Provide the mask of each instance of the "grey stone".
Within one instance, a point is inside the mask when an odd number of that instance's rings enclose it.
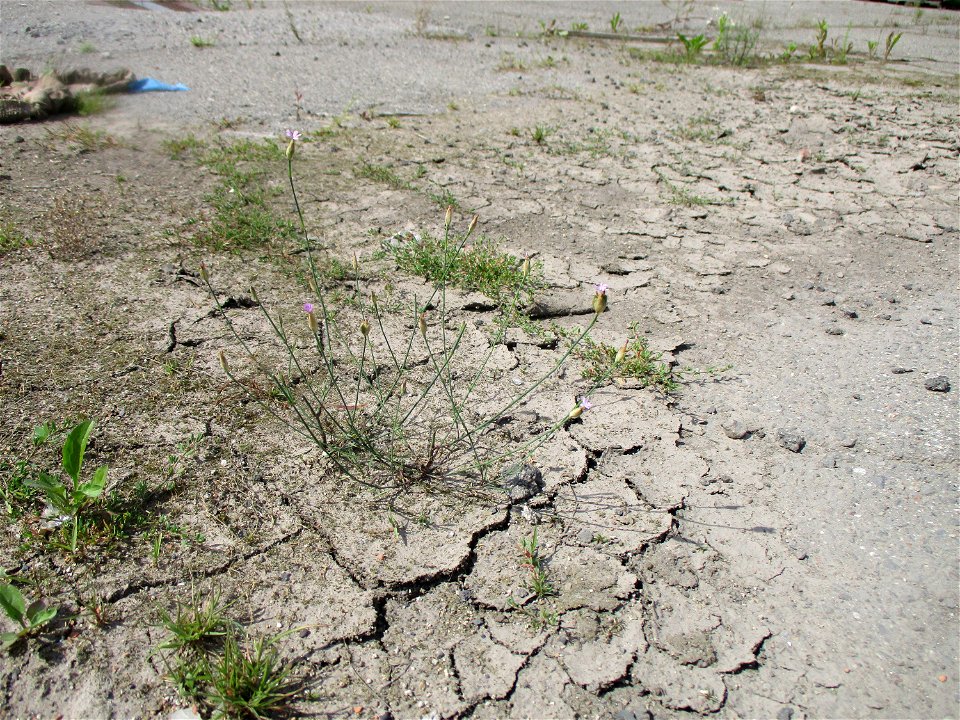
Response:
[[[780,446],[794,453],[800,453],[806,444],[805,438],[799,434],[792,431],[782,430],[777,430],[777,441]]]
[[[749,429],[743,422],[734,418],[732,418],[721,424],[721,427],[726,435],[732,439],[744,439],[749,433]]]
[[[846,436],[840,439],[840,445],[846,448],[851,448],[855,446],[857,442],[857,438],[854,436]]]
[[[582,545],[586,545],[590,544],[594,537],[594,533],[587,529],[582,529],[577,536],[577,542]]]
[[[942,375],[940,376],[931,377],[926,379],[924,385],[926,389],[935,392],[950,392],[951,386],[947,377]]]
[[[892,368],[892,374],[907,374],[913,372],[913,369],[904,367],[897,366]]]
[[[839,336],[844,334],[844,332],[841,328],[837,327],[830,327],[826,329],[826,333],[830,335]]]
[[[792,720],[794,712],[793,708],[789,706],[781,707],[776,716],[777,720]]]
[[[821,463],[820,463],[823,468],[832,469],[837,467],[837,459],[832,456],[826,456],[821,459]]]

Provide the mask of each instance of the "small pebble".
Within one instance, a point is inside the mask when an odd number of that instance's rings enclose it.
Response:
[[[853,436],[846,436],[840,440],[840,445],[847,448],[851,448],[855,446],[857,442],[857,438]]]
[[[783,430],[777,430],[777,436],[778,444],[782,447],[794,453],[800,453],[806,444],[805,438],[799,434],[791,431]]]
[[[837,461],[835,457],[831,456],[827,456],[822,458],[820,463],[822,468],[832,469],[837,467]]]
[[[777,720],[792,720],[794,712],[793,708],[789,706],[781,707],[776,716]]]
[[[926,379],[924,385],[926,389],[935,392],[950,392],[951,386],[947,377],[942,375],[929,378]]]
[[[831,327],[826,329],[826,333],[830,335],[839,336],[844,334],[844,332],[841,328],[835,327]]]
[[[913,369],[904,367],[897,366],[892,368],[892,374],[905,374],[913,372]]]
[[[745,424],[739,420],[735,419],[730,419],[723,423],[721,427],[727,436],[732,439],[743,439],[748,435],[749,430]]]

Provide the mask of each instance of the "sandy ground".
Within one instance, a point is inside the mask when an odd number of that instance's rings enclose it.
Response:
[[[155,558],[152,534],[74,558],[22,540],[30,518],[9,518],[2,543],[7,571],[73,616],[0,663],[5,712],[9,717],[164,717],[182,706],[156,653],[158,612],[188,598],[192,587],[221,591],[253,634],[302,627],[281,645],[308,685],[295,711],[335,717],[778,717],[958,717],[958,656],[958,157],[957,13],[862,3],[698,3],[684,13],[680,3],[234,3],[229,12],[123,8],[111,3],[0,2],[0,60],[11,66],[116,69],[190,86],[190,92],[119,96],[113,109],[89,118],[0,126],[0,218],[33,241],[0,257],[0,441],[5,473],[29,453],[32,426],[45,420],[96,417],[95,461],[109,464],[112,490],[151,487],[149,511],[177,525]],[[413,491],[399,501],[401,517],[431,519],[396,529],[369,496],[349,486],[225,383],[215,352],[235,349],[196,276],[202,260],[225,295],[244,300],[251,285],[278,312],[305,302],[287,247],[219,254],[192,239],[207,220],[214,173],[171,155],[161,142],[194,133],[215,142],[275,138],[287,127],[323,132],[301,147],[295,163],[309,229],[339,258],[361,258],[364,291],[424,292],[414,278],[379,274],[375,251],[396,230],[437,231],[443,213],[428,195],[446,191],[459,200],[458,228],[476,211],[483,234],[543,265],[542,307],[562,325],[586,324],[595,282],[609,285],[610,308],[597,323],[596,338],[619,346],[632,323],[678,368],[732,367],[716,375],[690,376],[671,397],[616,382],[592,395],[594,407],[533,456],[544,477],[531,496],[480,501]],[[792,63],[750,68],[679,65],[643,59],[662,43],[542,35],[540,22],[605,31],[614,12],[649,38],[707,32],[721,11],[762,28],[762,44],[778,55],[791,40],[805,53],[821,17],[861,53],[845,65]],[[550,366],[560,351],[522,334],[496,359],[490,397]],[[557,595],[517,609],[526,577],[518,544],[536,528]],[[517,424],[554,416],[586,388],[575,365],[526,404]],[[494,313],[468,296],[452,308],[478,346]],[[865,58],[866,44],[893,29],[905,33],[887,65]],[[266,327],[249,305],[239,301],[231,316],[248,338],[263,337]],[[282,159],[264,181],[290,219]],[[407,184],[387,185],[361,172],[364,165],[387,168]],[[557,622],[535,623],[534,609],[550,612]],[[105,134],[84,144],[77,127]],[[941,375],[953,389],[927,389]]]

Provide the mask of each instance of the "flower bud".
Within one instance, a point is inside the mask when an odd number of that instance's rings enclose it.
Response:
[[[311,310],[308,314],[308,322],[311,332],[315,334],[315,335],[319,333],[319,324],[314,312]]]
[[[418,324],[421,335],[425,338],[427,330],[427,324],[425,318],[425,313],[421,313],[419,317]]]
[[[295,141],[291,140],[288,144],[285,151],[285,155],[288,160],[292,159],[295,153],[295,149],[296,145]]]
[[[615,364],[619,364],[624,360],[627,350],[628,343],[626,341],[618,351],[615,358]]]
[[[468,237],[475,229],[479,219],[479,215],[474,215],[468,227],[467,233]]]
[[[359,273],[359,261],[358,257],[355,252],[353,255],[352,267],[355,274]]]
[[[521,275],[523,279],[527,279],[530,273],[530,268],[531,266],[529,257],[524,259],[521,268]]]
[[[598,315],[604,312],[606,308],[607,304],[607,298],[605,293],[597,293],[594,298],[593,303],[593,308],[594,312]]]
[[[448,231],[452,221],[453,205],[448,205],[446,209],[445,217],[444,221],[445,229]]]
[[[405,378],[401,383],[400,388],[400,392],[401,396],[405,396],[409,393],[408,392],[407,382]]]
[[[365,318],[360,325],[360,331],[364,338],[368,337],[370,330],[370,326],[367,320]]]
[[[230,370],[228,362],[225,354],[223,350],[218,350],[218,359],[221,367],[226,374],[230,375]]]
[[[206,283],[209,283],[210,280],[208,270],[205,264],[201,262],[200,265],[199,272],[201,280]]]
[[[571,420],[579,418],[583,413],[585,408],[581,405],[578,405],[570,411],[567,417],[567,420]]]

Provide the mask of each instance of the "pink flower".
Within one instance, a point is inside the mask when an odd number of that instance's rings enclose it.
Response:
[[[303,307],[304,312],[308,313],[312,313],[314,310],[314,305],[310,303],[305,303]]]
[[[284,133],[285,137],[292,141],[297,141],[301,139],[302,135],[298,130],[291,129],[287,129]]]
[[[597,295],[605,295],[608,289],[608,285],[604,283],[600,283],[595,286],[596,291]]]
[[[590,410],[593,406],[588,397],[585,396],[581,398],[580,407],[584,410]]]

